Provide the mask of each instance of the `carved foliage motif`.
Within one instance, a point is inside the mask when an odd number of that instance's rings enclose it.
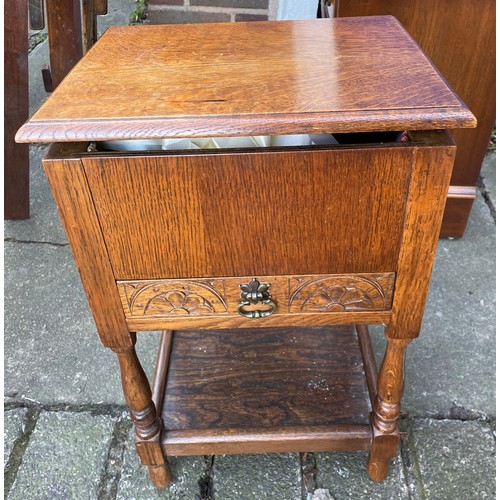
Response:
[[[234,278],[167,279],[161,280],[121,281],[117,283],[120,297],[127,318],[161,317],[186,317],[216,315],[237,315],[243,292],[245,296],[254,294],[256,300],[260,295],[264,296],[264,289],[259,289],[260,282],[255,281],[255,286],[245,285],[241,287],[241,281],[249,278]],[[277,313],[323,313],[369,311],[385,311],[391,309],[395,274],[391,273],[375,274],[333,275],[271,276],[260,278],[272,284],[276,302],[281,308]]]
[[[224,284],[221,280],[194,281],[186,280],[165,280],[156,282],[134,282],[120,283],[120,295],[128,317],[147,316],[183,316],[227,313],[227,305],[225,297]]]
[[[290,278],[290,284],[289,312],[321,312],[377,310],[385,310],[390,309],[394,276],[390,274],[385,275],[361,276],[345,276],[323,277],[305,281],[305,278]]]

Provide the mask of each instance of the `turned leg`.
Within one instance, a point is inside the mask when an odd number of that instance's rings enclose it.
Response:
[[[375,399],[374,409],[371,420],[373,437],[368,463],[368,473],[370,478],[375,481],[381,481],[386,478],[391,458],[396,457],[399,441],[398,420],[400,412],[400,404],[404,387],[404,367],[405,349],[412,339],[397,339],[387,338],[387,345],[384,359],[379,373],[377,387],[377,395]]]
[[[132,333],[133,345],[125,348],[114,348],[119,360],[124,396],[131,413],[135,431],[135,441],[137,452],[142,463],[148,466],[151,479],[154,485],[159,488],[164,488],[171,482],[172,474],[168,462],[164,456],[160,444],[162,424],[152,399],[152,395],[149,383],[135,352],[136,335]]]

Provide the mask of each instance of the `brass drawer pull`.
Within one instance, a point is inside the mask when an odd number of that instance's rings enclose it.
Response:
[[[242,291],[240,298],[241,300],[237,307],[237,312],[242,316],[249,318],[260,318],[269,316],[275,312],[277,307],[275,303],[272,300],[269,292],[270,284],[261,283],[254,277],[249,284],[240,284],[239,286]],[[244,307],[257,304],[261,303],[271,308],[262,310],[245,310]]]

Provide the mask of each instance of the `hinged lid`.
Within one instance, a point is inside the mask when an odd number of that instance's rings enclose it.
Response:
[[[17,141],[25,142],[81,141],[172,137],[188,137],[337,132],[474,127],[475,118],[442,78],[419,48],[395,18],[388,16],[375,17],[240,23],[111,27],[70,73],[40,109],[18,132]]]

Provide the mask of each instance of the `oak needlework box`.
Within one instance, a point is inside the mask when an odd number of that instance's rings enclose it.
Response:
[[[403,389],[404,355],[407,344],[418,335],[455,151],[447,128],[473,127],[476,120],[397,21],[392,16],[298,21],[128,27],[110,28],[17,135],[19,142],[54,142],[43,162],[103,344],[117,352],[125,397],[134,422],[137,453],[157,486],[164,487],[171,480],[168,455],[305,451],[368,450],[368,475],[382,481],[399,444],[397,422]],[[154,383],[151,388],[135,352],[136,331],[163,330]],[[380,370],[376,369],[367,324],[386,324],[387,349]],[[220,138],[254,136],[254,147],[242,147],[240,140]],[[121,141],[148,140],[150,145],[135,141],[126,152]],[[206,144],[227,145],[208,150]]]

